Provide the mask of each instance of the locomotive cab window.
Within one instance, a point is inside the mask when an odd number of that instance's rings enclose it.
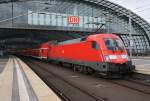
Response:
[[[118,39],[104,39],[105,43],[106,46],[108,50],[114,50],[112,51],[117,50],[124,50],[125,49],[123,43]]]
[[[98,50],[99,50],[99,47],[96,41],[92,41],[92,48]]]

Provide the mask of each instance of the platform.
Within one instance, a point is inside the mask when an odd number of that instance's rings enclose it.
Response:
[[[150,75],[150,58],[143,58],[145,57],[142,58],[132,59],[133,63],[136,67],[136,71],[134,72],[148,75]]]
[[[38,77],[25,63],[18,58],[13,56],[9,56],[11,57],[1,58],[0,59],[0,101],[61,101],[61,99]]]

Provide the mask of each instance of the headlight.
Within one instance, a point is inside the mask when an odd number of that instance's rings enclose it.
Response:
[[[122,55],[120,56],[124,59],[128,59],[129,61],[129,59],[128,55]]]
[[[110,60],[109,56],[107,55],[104,56],[106,62],[109,62]]]
[[[117,59],[117,56],[115,55],[109,55],[109,58],[112,59]]]
[[[113,59],[117,59],[117,56],[115,55],[105,55],[105,61],[108,62],[112,59],[113,61]]]

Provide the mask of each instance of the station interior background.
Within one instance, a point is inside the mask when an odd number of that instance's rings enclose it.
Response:
[[[44,42],[49,41],[62,41],[70,39],[73,39],[86,36],[90,34],[95,34],[95,31],[100,28],[100,29],[97,33],[112,33],[118,35],[123,41],[127,50],[130,48],[132,48],[133,55],[150,55],[150,24],[142,18],[131,11],[117,4],[115,4],[106,0],[1,0],[0,3],[0,32],[0,47],[2,53],[4,51],[7,52],[24,49],[36,46]],[[68,24],[68,16],[77,16],[81,21],[77,24]],[[130,47],[130,40],[132,40],[132,47]],[[131,27],[129,24],[129,20],[131,20]],[[132,34],[132,38],[130,38],[130,34]]]

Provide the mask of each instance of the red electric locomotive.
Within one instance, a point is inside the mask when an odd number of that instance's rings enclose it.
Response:
[[[133,71],[135,68],[135,66],[133,66],[131,61],[129,58],[126,50],[123,43],[119,37],[115,35],[111,34],[97,34],[93,35],[90,35],[86,37],[77,39],[69,40],[63,42],[59,42],[54,44],[50,43],[51,44],[46,43],[45,45],[41,45],[38,49],[43,49],[43,46],[45,50],[41,51],[39,51],[39,56],[37,57],[45,57],[50,61],[52,60],[61,63],[68,63],[75,67],[80,67],[80,70],[93,70],[105,75],[120,74],[126,74]]]

